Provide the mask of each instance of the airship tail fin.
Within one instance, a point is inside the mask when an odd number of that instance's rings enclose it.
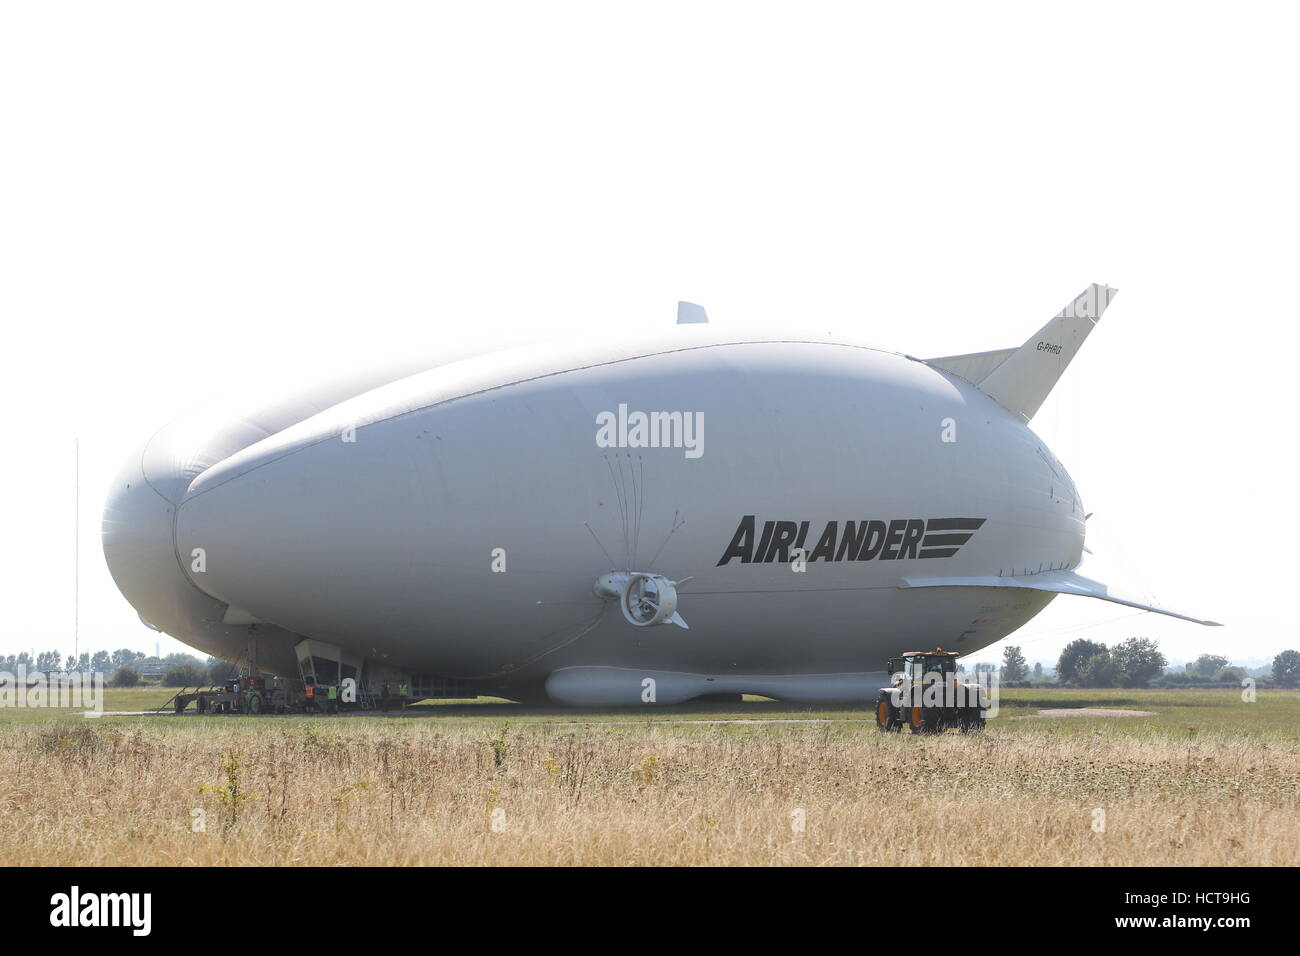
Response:
[[[1041,406],[1117,292],[1114,288],[1094,283],[1082,292],[1019,348],[927,359],[928,364],[964,378],[1014,413],[1029,421]]]

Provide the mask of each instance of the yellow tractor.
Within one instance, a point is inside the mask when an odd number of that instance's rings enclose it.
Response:
[[[890,686],[881,689],[877,702],[876,721],[878,729],[884,732],[900,731],[905,723],[914,734],[941,733],[954,727],[964,733],[984,730],[988,707],[988,692],[977,684],[960,682],[957,677],[956,665],[957,653],[937,648],[930,652],[912,651],[889,661]]]

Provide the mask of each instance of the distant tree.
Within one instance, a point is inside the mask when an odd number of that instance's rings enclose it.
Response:
[[[38,654],[37,658],[36,669],[43,672],[54,671],[59,670],[62,662],[62,655],[57,651],[43,651]]]
[[[101,650],[94,653],[90,660],[90,669],[94,672],[106,672],[111,669],[112,663],[109,653]]]
[[[170,667],[186,665],[201,669],[207,666],[205,662],[200,658],[191,654],[180,652],[165,655],[159,662],[160,666],[165,667]]]
[[[111,660],[114,668],[131,667],[144,659],[145,655],[142,653],[123,648],[113,652],[111,656]]]
[[[1035,662],[1033,669],[1033,680],[1040,683],[1043,679],[1044,675],[1043,667],[1041,662]]]
[[[1109,656],[1106,645],[1079,637],[1065,646],[1061,654],[1057,666],[1058,680],[1064,683],[1075,683],[1079,681],[1080,671],[1085,662],[1098,655]]]
[[[1239,683],[1246,675],[1245,669],[1237,666],[1229,666],[1222,669],[1215,675],[1214,680],[1221,683]]]
[[[77,669],[77,659],[74,655],[70,654],[66,656],[64,664],[64,670],[70,672]]]
[[[1019,646],[1009,646],[1004,649],[1003,656],[1002,677],[1003,681],[1021,681],[1025,680],[1028,672],[1025,658]]]
[[[1106,651],[1094,655],[1088,659],[1079,667],[1075,682],[1084,687],[1093,688],[1114,687],[1122,675],[1117,663]]]
[[[1186,665],[1187,672],[1202,678],[1211,679],[1230,663],[1228,658],[1216,655],[1202,654],[1197,660]]]
[[[139,684],[139,675],[136,670],[128,666],[118,667],[112,679],[112,685],[116,687],[133,687]]]
[[[1272,665],[1272,678],[1280,685],[1286,687],[1294,687],[1300,684],[1300,651],[1289,649],[1281,652],[1274,659]]]
[[[166,671],[163,682],[164,686],[177,687],[196,686],[204,683],[205,672],[203,668],[188,664],[181,664],[170,668]]]
[[[231,663],[222,659],[210,656],[207,660],[207,672],[209,682],[214,685],[219,685],[238,676],[238,669]]]
[[[1165,656],[1159,651],[1157,642],[1148,638],[1133,637],[1121,642],[1112,649],[1111,658],[1116,663],[1119,675],[1119,682],[1126,687],[1147,687],[1150,681],[1161,674],[1167,662]]]

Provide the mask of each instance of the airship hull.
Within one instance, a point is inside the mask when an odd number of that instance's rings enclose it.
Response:
[[[975,651],[1036,614],[1051,595],[908,591],[898,585],[908,570],[997,573],[1017,563],[1059,567],[1078,561],[1083,515],[1069,478],[1025,426],[970,386],[902,356],[837,344],[752,342],[714,345],[654,354],[502,384],[503,368],[484,362],[480,380],[461,378],[450,396],[438,370],[396,396],[374,396],[305,426],[287,441],[248,452],[204,472],[177,507],[176,542],[182,556],[202,549],[205,568],[190,575],[196,588],[265,622],[368,654],[372,645],[420,670],[471,681],[525,681],[574,664],[779,673],[871,670],[905,645],[933,643]],[[690,628],[633,628],[591,591],[598,575],[616,568],[643,568],[690,580],[679,599]],[[941,521],[965,517],[981,523],[968,542],[949,557],[859,556],[840,546],[851,524]],[[620,408],[693,414],[702,425],[695,458],[683,447],[600,447],[597,417]],[[788,555],[756,555],[765,526],[781,521],[807,528],[809,560],[797,571]],[[747,518],[755,526],[750,551],[720,563]],[[811,554],[834,523],[834,551]]]
[[[111,496],[105,524],[106,554],[123,591],[152,623],[206,650],[233,658],[255,633],[264,668],[294,673],[294,646],[310,639],[357,663],[358,672],[426,674],[480,692],[527,697],[545,687],[554,699],[580,703],[605,699],[570,689],[623,671],[683,675],[682,689],[728,676],[728,692],[836,696],[848,686],[835,675],[877,674],[887,658],[917,646],[975,652],[1023,625],[1065,588],[1041,584],[1052,575],[1072,575],[1084,546],[1084,509],[1066,471],[1019,415],[976,385],[971,368],[998,363],[964,355],[954,369],[842,341],[730,337],[695,324],[646,341],[556,343],[449,362],[409,376],[318,390],[316,401],[236,417],[263,424],[253,436],[231,424],[177,427],[156,437],[140,458],[152,496],[142,490],[134,458]],[[645,627],[598,582],[632,577],[673,589],[673,609]]]

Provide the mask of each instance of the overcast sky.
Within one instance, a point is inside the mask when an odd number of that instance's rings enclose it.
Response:
[[[1071,472],[1090,511],[1089,542],[1110,581],[1227,625],[1217,630],[1065,596],[1007,641],[1048,660],[1072,637],[1154,636],[1171,659],[1218,651],[1237,661],[1300,645],[1292,612],[1294,554],[1285,511],[1293,495],[1298,218],[1295,24],[1281,7],[993,4],[657,3],[6,3],[0,10],[0,324],[5,348],[1,652],[74,646],[74,594],[79,585],[79,648],[153,650],[155,640],[110,581],[99,544],[99,516],[108,483],[132,447],[159,425],[215,392],[263,385],[283,374],[410,350],[672,324],[679,297],[703,303],[717,326],[842,330],[884,347],[924,357],[1018,345],[1091,281],[1121,292],[1033,425]]]

